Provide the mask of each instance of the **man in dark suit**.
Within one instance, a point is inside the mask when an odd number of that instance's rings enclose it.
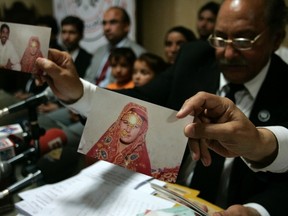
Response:
[[[83,20],[78,17],[74,16],[66,16],[61,22],[61,40],[63,44],[64,49],[68,51],[72,57],[74,61],[75,65],[80,77],[84,77],[86,69],[87,69],[90,64],[92,57],[93,56],[80,46],[80,41],[83,39],[84,35],[84,24]]]
[[[66,50],[71,56],[74,62],[74,64],[79,75],[79,77],[83,78],[87,69],[91,63],[92,55],[85,50],[85,49],[80,46],[80,42],[84,36],[84,31],[85,27],[84,22],[81,18],[74,16],[70,15],[62,19],[61,24],[61,39],[63,46],[64,50]],[[68,127],[73,124],[78,125],[77,123],[79,119],[78,115],[73,113],[65,108],[61,107],[58,109],[53,110],[53,106],[59,106],[53,102],[49,102],[49,103],[41,105],[39,109],[46,113],[47,117],[57,122]],[[83,129],[81,123],[77,128],[80,134]]]
[[[284,1],[280,0],[265,1],[261,0],[254,1],[244,0],[239,1],[233,0],[225,0],[221,6],[217,20],[214,33],[210,39],[211,44],[215,47],[214,51],[206,42],[200,41],[191,43],[183,46],[174,65],[167,71],[145,86],[121,92],[123,93],[165,106],[174,109],[179,109],[186,99],[200,91],[204,91],[224,96],[232,88],[226,85],[230,83],[239,84],[244,84],[244,88],[235,93],[235,103],[250,120],[257,126],[281,125],[288,122],[288,102],[282,99],[286,97],[286,82],[288,78],[288,66],[279,58],[273,54],[283,40],[286,15],[286,7]],[[267,172],[256,173],[250,170],[240,158],[235,158],[230,165],[231,173],[224,180],[228,180],[226,191],[222,196],[219,184],[224,182],[221,178],[224,159],[225,159],[211,152],[213,163],[208,167],[204,166],[199,161],[195,168],[190,186],[200,190],[200,196],[214,203],[221,203],[223,208],[228,208],[226,213],[230,215],[267,215],[267,211],[271,215],[282,215],[288,212],[286,201],[288,197],[288,178],[287,173],[281,174],[275,174]],[[87,99],[96,87],[84,81],[80,82],[70,74],[76,73],[72,70],[59,69],[64,72],[60,75],[53,70],[60,68],[48,61],[38,61],[39,66],[47,72],[53,81],[50,86],[58,98],[69,104],[83,114],[87,114],[91,105],[91,100]],[[268,128],[278,139],[277,129]],[[51,58],[56,57],[61,54],[55,52]],[[280,128],[287,133],[287,126]],[[63,64],[54,58],[55,64]],[[251,203],[247,206],[237,205],[234,204],[242,204]],[[246,137],[250,137],[249,130]]]

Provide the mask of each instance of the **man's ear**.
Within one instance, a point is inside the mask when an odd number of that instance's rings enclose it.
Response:
[[[130,31],[130,26],[131,25],[127,24],[125,26],[125,32],[127,32],[127,35]]]
[[[285,30],[277,32],[274,36],[274,44],[273,51],[275,51],[279,48],[283,41],[286,35],[286,31]]]

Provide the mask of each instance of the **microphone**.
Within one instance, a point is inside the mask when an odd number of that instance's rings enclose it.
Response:
[[[39,105],[48,101],[50,95],[48,91],[43,91],[42,93],[32,96],[23,101],[21,101],[13,105],[11,105],[0,110],[0,118],[11,113],[14,113],[24,109],[37,107]]]
[[[2,163],[1,161],[0,166],[0,182],[1,180],[1,179],[5,179],[5,178],[9,177],[10,173],[12,172],[12,168],[11,164],[7,163]]]
[[[21,153],[26,150],[26,149],[30,147],[30,143],[31,137],[28,133],[23,133],[22,137],[17,136],[19,135],[13,135],[15,134],[8,135],[6,139],[10,141],[10,144],[11,142],[15,153],[15,155],[17,155]]]
[[[64,146],[62,153],[60,158],[56,160],[52,158],[47,154],[38,161],[35,168],[33,172],[29,174],[23,179],[13,184],[0,192],[0,200],[14,193],[19,191],[32,184],[42,181],[42,183],[49,183],[49,184],[58,182],[70,177],[80,170],[75,171],[76,167],[79,169],[77,166],[78,162],[77,158],[78,158],[80,154],[78,154],[76,149],[71,147],[67,145],[68,146]]]
[[[62,130],[58,128],[52,128],[48,130],[47,130],[44,135],[42,135],[39,139],[39,155],[42,155],[52,150],[63,146],[67,144],[67,137],[63,130]],[[31,147],[19,154],[8,160],[7,161],[7,162],[12,164],[18,161],[23,158],[27,157],[28,156],[32,153],[37,153],[36,148],[32,145],[34,145],[33,140],[30,144]]]
[[[1,126],[0,127],[0,160],[5,160],[9,159],[17,154],[18,148],[19,147],[18,144],[15,148],[15,145],[12,143],[18,143],[18,140],[15,141],[15,142],[8,138],[10,136],[14,137],[13,136],[17,137],[22,140],[22,136],[23,137],[28,133],[23,132],[22,126],[19,124],[9,124],[11,125]]]
[[[13,184],[1,192],[0,193],[0,200],[28,186],[34,183],[43,178],[43,175],[41,171],[39,170],[38,169],[35,173],[31,173],[26,177],[23,179],[19,181],[14,184]]]
[[[52,150],[66,145],[67,143],[67,137],[63,130],[56,128],[52,128],[48,130],[47,130],[45,134],[39,138],[39,151],[41,152],[37,152],[37,148],[33,147],[33,142],[32,142],[28,145],[23,142],[21,143],[21,139],[18,137],[13,136],[9,136],[14,145],[22,146],[28,146],[28,149],[27,149],[6,161],[0,161],[0,181],[7,176],[9,176],[12,170],[12,165],[25,158],[28,158],[29,156],[34,154],[43,155]],[[17,143],[13,141],[15,141],[16,139]]]
[[[68,140],[67,136],[63,130],[58,128],[51,128],[46,131],[44,135],[40,137],[39,141],[40,145],[40,154],[42,155],[52,150],[57,148],[62,147],[67,144]]]

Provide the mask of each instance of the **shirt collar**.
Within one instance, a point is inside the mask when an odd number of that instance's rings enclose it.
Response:
[[[70,52],[71,58],[72,56],[73,61],[75,61],[79,53],[80,49],[78,48]]]
[[[271,59],[269,59],[269,60],[265,66],[262,69],[258,75],[251,80],[243,84],[252,97],[255,99],[266,76],[268,72],[269,67],[271,63]],[[222,94],[225,95],[221,92],[225,91],[224,89],[225,87],[228,83],[228,81],[227,81],[222,73],[220,73],[220,80],[219,91],[222,96]]]
[[[127,37],[123,38],[122,40],[116,44],[114,48],[118,48],[122,47],[127,43],[128,39]],[[108,47],[109,50],[112,48],[110,44]]]

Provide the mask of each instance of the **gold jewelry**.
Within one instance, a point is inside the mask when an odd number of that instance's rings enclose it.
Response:
[[[142,125],[143,121],[141,117],[135,112],[131,111],[130,111],[126,113],[122,118],[123,121],[127,121],[127,125],[132,128],[136,127],[140,127]]]

